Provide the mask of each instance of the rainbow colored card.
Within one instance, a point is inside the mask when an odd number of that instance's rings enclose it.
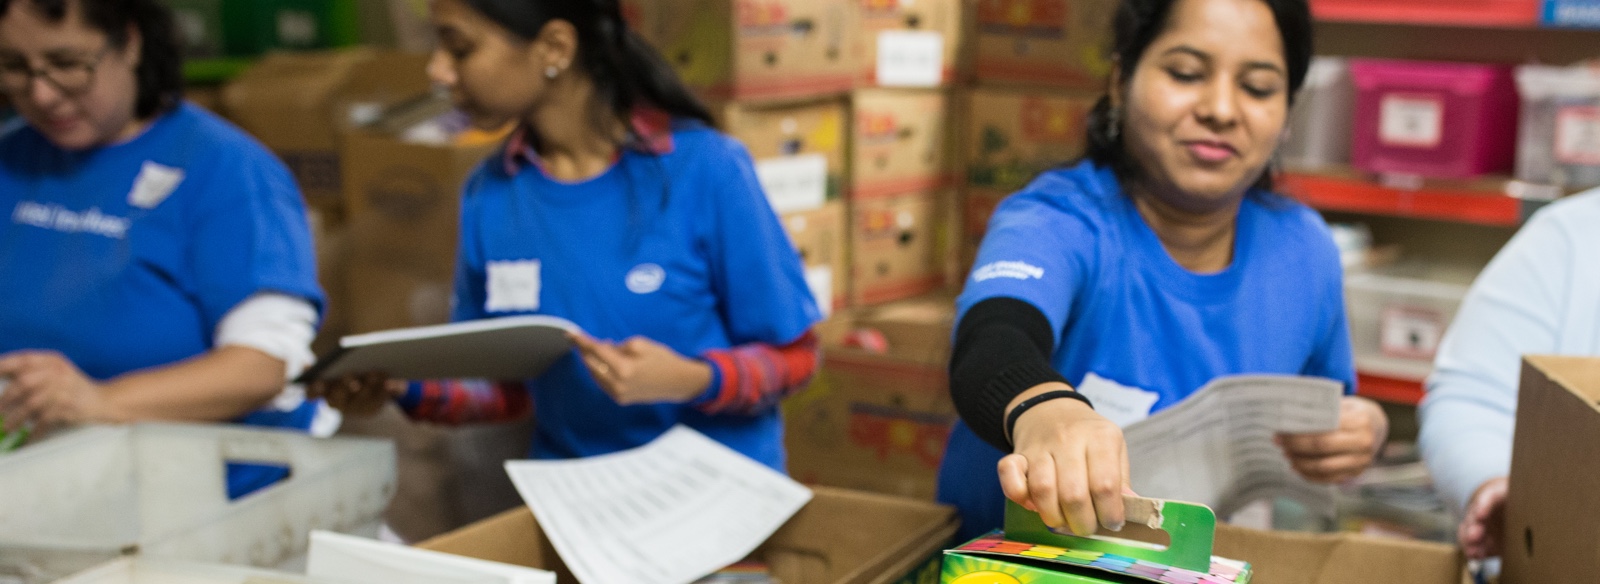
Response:
[[[1092,584],[1150,582],[1160,584],[1249,584],[1253,571],[1248,563],[1211,556],[1216,518],[1209,508],[1186,503],[1129,498],[1130,520],[1167,532],[1173,545],[1165,547],[1106,537],[1079,537],[1052,532],[1035,514],[1013,504],[1007,509],[1006,531],[988,534],[945,553],[942,584]]]

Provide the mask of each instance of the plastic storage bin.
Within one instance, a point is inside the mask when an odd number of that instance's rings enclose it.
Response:
[[[1408,264],[1369,271],[1352,271],[1345,276],[1347,310],[1353,351],[1359,368],[1364,371],[1411,379],[1422,379],[1431,371],[1433,359],[1446,331],[1468,290],[1472,277],[1470,270],[1458,270],[1419,264]]]
[[[1349,164],[1350,158],[1350,142],[1355,94],[1347,60],[1333,57],[1315,57],[1312,62],[1290,118],[1288,140],[1280,150],[1281,162],[1288,169],[1317,169],[1335,165]]]
[[[395,447],[384,441],[352,439],[318,439],[295,433],[233,426],[140,425],[119,427],[91,427],[37,443],[0,459],[0,582],[45,583],[126,555],[268,567],[290,563],[305,553],[310,531],[320,529],[374,535],[395,484]],[[223,466],[228,462],[258,462],[288,466],[291,474],[286,480],[237,501],[227,500]]]
[[[1522,66],[1515,71],[1522,102],[1515,175],[1519,180],[1563,187],[1587,187],[1600,185],[1600,69],[1583,67]]]
[[[1350,66],[1357,93],[1352,149],[1352,165],[1365,171],[1450,178],[1468,178],[1511,170],[1515,146],[1518,100],[1511,67],[1455,63],[1381,60],[1352,60]]]
[[[299,575],[253,568],[140,558],[124,558],[57,581],[56,584],[316,584],[316,582]]]

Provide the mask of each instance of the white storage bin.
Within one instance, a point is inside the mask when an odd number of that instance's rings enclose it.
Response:
[[[1280,150],[1280,158],[1285,168],[1292,169],[1312,170],[1348,164],[1351,158],[1351,135],[1354,111],[1355,91],[1348,63],[1345,59],[1330,57],[1314,57],[1290,115],[1287,140]]]
[[[1359,370],[1406,379],[1422,379],[1431,371],[1433,359],[1447,329],[1469,288],[1473,274],[1467,270],[1413,264],[1370,271],[1349,272],[1345,278],[1347,309],[1353,351]]]
[[[1589,67],[1522,66],[1516,69],[1517,83],[1522,99],[1515,177],[1521,181],[1567,188],[1583,188],[1600,185],[1600,70]]]
[[[205,564],[168,560],[158,560],[143,558],[124,558],[102,566],[57,581],[56,584],[316,584],[300,575],[254,568]]]
[[[355,439],[319,439],[291,432],[222,425],[150,425],[88,428],[31,445],[0,460],[0,583],[38,584],[51,581],[125,555],[271,567],[303,560],[310,531],[318,529],[373,535],[396,484],[394,445],[383,441]],[[289,479],[235,501],[227,500],[224,467],[227,462],[252,462],[283,465],[290,469]]]

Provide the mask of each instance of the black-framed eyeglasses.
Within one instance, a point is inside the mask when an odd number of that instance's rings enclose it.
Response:
[[[0,59],[0,90],[15,95],[28,92],[36,78],[44,79],[66,96],[76,96],[87,92],[93,85],[97,68],[111,50],[109,46],[95,53],[93,57],[74,59],[52,59],[41,68],[35,68],[24,59]]]

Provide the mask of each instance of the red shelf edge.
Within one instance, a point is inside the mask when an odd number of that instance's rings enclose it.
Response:
[[[1515,227],[1521,224],[1521,200],[1509,196],[1481,191],[1458,191],[1442,189],[1398,190],[1360,180],[1302,174],[1288,173],[1282,176],[1281,191],[1317,209],[1445,220],[1494,226]]]
[[[1381,375],[1357,372],[1358,395],[1379,401],[1402,405],[1415,406],[1420,403],[1425,394],[1425,390],[1422,381],[1402,379]]]

